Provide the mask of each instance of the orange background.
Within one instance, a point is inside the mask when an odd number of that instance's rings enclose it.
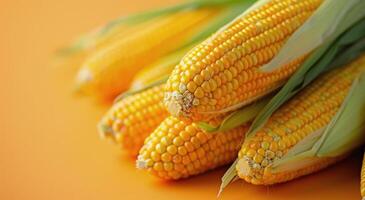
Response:
[[[17,199],[120,199],[191,199],[215,199],[220,179],[226,168],[222,168],[206,174],[178,182],[166,183],[134,169],[134,161],[121,153],[117,147],[99,139],[95,125],[107,107],[99,105],[88,99],[74,98],[71,93],[72,67],[60,68],[50,68],[50,59],[55,49],[68,42],[76,36],[118,16],[141,10],[170,4],[178,0],[117,0],[90,1],[86,0],[0,0],[0,90],[1,94],[0,113],[0,199],[8,200]],[[271,187],[261,187],[249,185],[242,182],[236,182],[225,191],[220,199],[359,199],[359,177],[361,162],[361,154],[357,153],[348,159],[324,171],[292,182]]]

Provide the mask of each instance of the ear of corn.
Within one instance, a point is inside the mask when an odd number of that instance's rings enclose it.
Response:
[[[296,1],[285,0],[283,1],[270,1],[258,8],[237,19],[214,35],[196,47],[186,55],[173,71],[166,85],[165,105],[171,114],[178,117],[187,117],[196,120],[203,120],[213,115],[228,112],[248,104],[280,87],[296,69],[300,66],[306,55],[300,57],[287,64],[274,72],[266,73],[259,72],[258,68],[271,60],[278,52],[292,33],[302,25],[321,4],[321,0]]]
[[[171,116],[164,120],[150,136],[145,140],[145,144],[140,151],[137,162],[137,168],[146,170],[151,173],[163,179],[172,179],[174,180],[184,178],[201,173],[206,171],[232,162],[235,158],[245,132],[248,128],[247,125],[236,128],[229,131],[215,134],[209,134],[199,129],[197,124],[187,121],[183,121]],[[220,119],[212,119],[210,123],[216,124]]]
[[[360,113],[364,114],[365,110],[361,111],[352,110],[357,121],[352,126],[348,122],[350,113],[348,109],[343,110],[343,106],[352,104],[357,105],[361,105],[360,110],[365,109],[363,101],[365,95],[361,94],[361,86],[358,87],[357,95],[362,95],[360,98],[356,98],[347,104],[346,103],[353,93],[352,87],[355,83],[357,79],[365,70],[365,55],[358,59],[347,66],[330,72],[316,80],[273,114],[265,126],[245,141],[238,155],[239,159],[236,168],[239,177],[253,184],[261,184],[266,185],[288,181],[295,178],[320,170],[341,159],[351,150],[359,146],[364,140],[356,133],[363,128],[364,118],[356,118]],[[300,154],[297,150],[304,151],[312,149],[312,145],[315,150],[315,156],[309,156],[305,154]],[[339,137],[339,134],[346,135],[348,136]],[[347,122],[347,126],[344,126],[343,122]],[[347,142],[350,138],[352,142]],[[341,118],[337,117],[342,114]]]
[[[126,97],[116,102],[105,116],[104,116],[99,125],[99,129],[102,136],[105,137],[110,138],[120,145],[127,153],[133,156],[136,156],[145,139],[168,115],[163,106],[162,100],[163,98],[163,84],[152,87],[146,90]]]
[[[117,95],[123,90],[127,89],[135,73],[158,58],[174,50],[178,47],[182,45],[197,31],[213,17],[219,13],[219,9],[213,8],[208,9],[201,9],[176,13],[166,16],[160,17],[148,26],[143,27],[132,35],[123,38],[114,42],[106,47],[92,53],[84,62],[77,77],[77,81],[78,89],[85,93],[94,93],[103,92],[102,97],[113,97]]]

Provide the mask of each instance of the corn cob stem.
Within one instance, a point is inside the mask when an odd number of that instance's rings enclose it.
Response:
[[[166,85],[165,105],[171,114],[178,117],[187,117],[196,120],[201,120],[207,117],[201,113],[215,113],[220,114],[248,104],[254,100],[263,96],[282,85],[285,81],[303,62],[305,55],[273,72],[267,73],[260,72],[258,68],[271,60],[278,52],[290,35],[308,19],[316,8],[321,4],[322,0],[308,0],[298,1],[290,0],[278,1],[274,0],[243,16],[238,18],[229,25],[196,47],[186,55],[173,71]]]
[[[365,71],[365,55],[358,59],[347,66],[333,71],[326,74],[316,80],[273,114],[265,126],[254,135],[245,141],[239,153],[239,160],[236,167],[239,177],[253,184],[260,184],[266,185],[288,181],[295,178],[320,170],[337,161],[345,156],[322,158],[313,158],[297,163],[297,166],[292,169],[285,172],[273,173],[271,168],[274,161],[283,157],[286,153],[307,136],[318,132],[321,133],[335,115],[345,99],[351,87],[352,83],[357,77],[361,73]]]
[[[124,98],[115,103],[105,116],[103,118],[99,124],[99,129],[102,136],[105,137],[110,138],[120,145],[127,153],[133,156],[136,156],[145,139],[163,120],[168,114],[166,110],[164,109],[162,101],[163,97],[163,84],[162,84]]]
[[[245,132],[249,126],[242,126],[223,133],[209,134],[204,132],[198,128],[197,124],[186,121],[182,121],[177,118],[170,116],[163,121],[160,125],[146,140],[139,154],[137,162],[137,168],[146,170],[151,173],[163,179],[173,179],[175,180],[199,174],[209,170],[232,162],[235,158]],[[211,121],[212,124],[218,121]]]

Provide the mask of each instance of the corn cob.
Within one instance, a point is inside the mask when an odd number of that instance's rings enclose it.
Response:
[[[179,12],[164,16],[145,26],[140,27],[131,34],[115,41],[103,42],[108,44],[93,52],[84,62],[77,76],[77,85],[80,92],[88,93],[101,94],[101,97],[106,98],[114,97],[124,90],[127,89],[135,73],[145,66],[153,62],[160,57],[167,54],[183,45],[186,41],[214,16],[220,12],[220,9],[212,8],[208,9],[199,9]]]
[[[301,1],[293,0],[272,0],[257,9],[239,17],[226,27],[190,51],[174,69],[166,85],[165,90],[164,105],[173,116],[190,118],[194,120],[201,120],[218,113],[222,113],[242,107],[280,87],[304,60],[305,54],[277,70],[269,73],[260,72],[258,68],[272,59],[295,30],[301,26],[321,4],[322,0],[305,0]]]
[[[102,136],[111,138],[119,144],[128,153],[133,156],[136,156],[145,139],[168,115],[167,111],[164,109],[162,101],[163,97],[163,84],[162,84],[133,95],[127,97],[115,103],[106,115],[104,116],[99,125],[99,129]]]
[[[239,159],[236,168],[239,177],[253,184],[268,185],[288,181],[307,174],[315,172],[326,167],[343,158],[343,156],[333,157],[314,158],[310,160],[305,161],[303,167],[300,162],[297,170],[291,170],[283,172],[272,173],[272,165],[274,161],[283,157],[286,153],[307,136],[313,134],[323,131],[338,111],[351,87],[352,83],[359,74],[365,71],[365,55],[345,67],[343,67],[332,71],[320,77],[275,112],[263,128],[259,130],[256,134],[245,141],[238,155]]]
[[[232,162],[236,156],[244,134],[249,126],[242,126],[223,133],[209,134],[204,132],[198,128],[197,124],[186,121],[183,121],[171,116],[164,120],[156,130],[145,140],[145,144],[140,151],[137,162],[137,168],[144,169],[157,176],[163,179],[176,179],[186,178]],[[218,122],[213,120],[210,123]]]
[[[361,175],[361,179],[360,188],[362,199],[365,199],[365,155],[364,153],[363,163],[362,161]]]

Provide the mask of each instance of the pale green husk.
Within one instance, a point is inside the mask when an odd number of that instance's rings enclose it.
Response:
[[[217,133],[229,130],[237,127],[254,119],[257,115],[265,106],[270,100],[272,96],[269,96],[252,104],[232,113],[226,117],[225,118],[221,123],[220,125],[216,126],[214,126],[208,123],[204,122],[198,122],[198,127],[209,133]]]

